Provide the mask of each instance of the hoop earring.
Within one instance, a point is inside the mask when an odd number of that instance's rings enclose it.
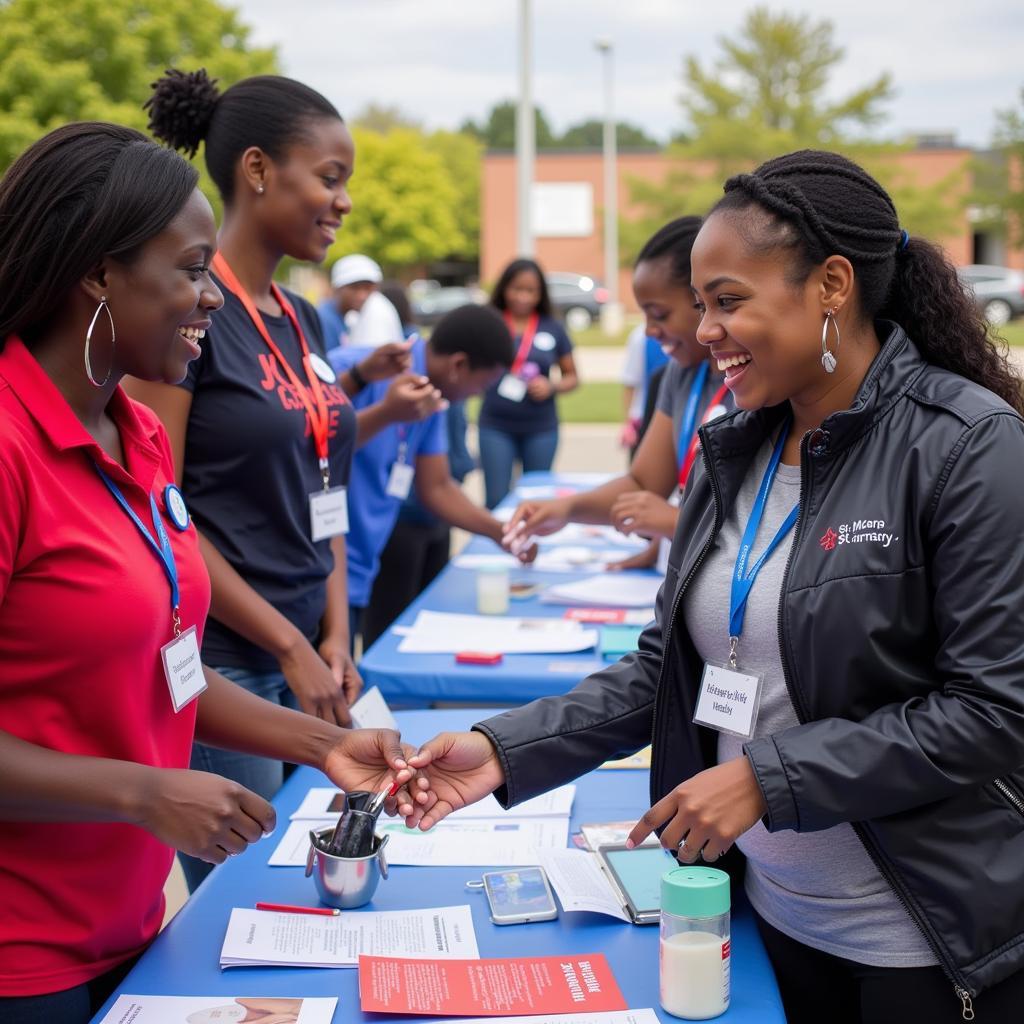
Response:
[[[116,342],[116,334],[113,319],[108,305],[106,296],[101,296],[101,300],[92,318],[85,337],[84,359],[86,375],[90,383],[97,388],[102,388],[108,381],[112,370],[114,349]],[[90,348],[93,332],[101,311],[105,311],[109,320],[111,332],[111,357],[107,373],[102,381],[97,381],[92,370],[90,358]]]
[[[841,340],[840,331],[835,316],[838,311],[838,307],[827,310],[822,330],[821,343],[822,352],[821,357],[821,363],[826,373],[830,374],[835,371],[837,364],[837,356],[828,347],[828,333],[830,322],[834,330],[835,336],[835,349],[837,354]]]

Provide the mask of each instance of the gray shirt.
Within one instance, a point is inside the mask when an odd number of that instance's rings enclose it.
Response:
[[[798,833],[791,830],[769,833],[760,821],[736,842],[748,860],[746,892],[756,911],[775,928],[810,947],[863,964],[884,967],[921,967],[938,963],[927,942],[875,866],[849,823],[816,832]],[[757,456],[714,546],[684,598],[685,623],[701,658],[721,665],[728,664],[730,586],[740,541],[772,451],[767,442]],[[759,738],[800,725],[784,681],[778,638],[778,608],[782,581],[795,531],[791,531],[764,564],[749,597],[738,652],[739,670],[763,675],[762,696],[754,733]],[[751,553],[751,562],[758,558],[799,498],[800,468],[780,464]],[[718,763],[744,756],[743,739],[720,732],[718,744]]]

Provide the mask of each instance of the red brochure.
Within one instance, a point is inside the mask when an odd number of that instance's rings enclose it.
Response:
[[[359,983],[361,1010],[365,1011],[410,1015],[449,1016],[498,1016],[537,1015],[624,1010],[628,1008],[603,954],[578,956],[463,960],[409,959],[366,955],[359,957]]]

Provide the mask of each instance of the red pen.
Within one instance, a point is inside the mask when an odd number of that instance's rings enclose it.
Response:
[[[266,911],[288,913],[304,914],[322,916],[338,916],[341,912],[337,909],[288,905],[263,902],[256,902],[255,909],[259,911]]]

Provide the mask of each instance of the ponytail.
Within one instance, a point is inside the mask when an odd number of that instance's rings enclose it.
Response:
[[[997,395],[1024,416],[1024,397],[1020,376],[1009,360],[1008,347],[1004,341],[991,333],[986,322],[965,290],[955,269],[939,248],[925,239],[912,237],[905,249],[897,254],[895,270],[887,299],[878,316],[899,323],[913,340],[926,361],[980,384]]]
[[[858,165],[835,153],[805,150],[770,160],[751,174],[736,175],[725,183],[725,195],[712,211],[758,211],[761,224],[748,225],[745,234],[759,251],[785,250],[789,263],[788,274],[797,285],[832,254],[846,257],[855,270],[861,315],[869,321],[879,317],[895,321],[906,331],[926,361],[986,387],[1024,416],[1021,376],[1009,361],[1005,343],[993,336],[965,291],[953,266],[938,247],[922,238],[909,238],[901,228],[894,204],[880,184]],[[768,216],[768,228],[763,227],[765,212]]]

